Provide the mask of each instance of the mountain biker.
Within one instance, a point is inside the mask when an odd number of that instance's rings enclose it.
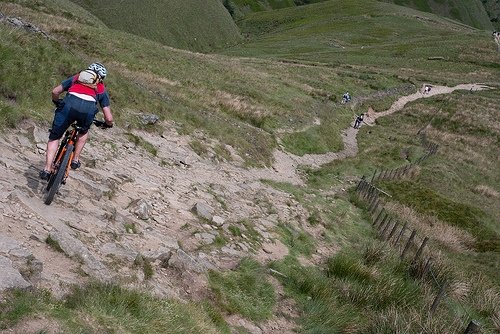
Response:
[[[71,169],[78,169],[81,165],[79,158],[82,150],[88,137],[88,131],[98,111],[97,102],[101,107],[104,115],[104,119],[107,127],[113,127],[113,119],[110,107],[109,96],[103,81],[107,74],[106,68],[100,63],[95,62],[89,65],[88,69],[66,79],[52,90],[52,100],[56,107],[55,113],[50,132],[46,152],[46,161],[44,169],[39,172],[40,179],[48,180],[53,169],[52,163],[59,145],[59,141],[68,127],[74,122],[83,129],[80,133],[76,144],[73,158],[71,162]],[[80,75],[84,72],[94,76],[93,83],[83,82]],[[67,92],[64,99],[58,99],[63,92]]]
[[[354,127],[354,129],[358,129],[361,125],[361,122],[362,124],[364,118],[364,114],[362,112],[360,115],[356,117]]]
[[[348,91],[345,94],[344,92],[342,99],[344,103],[346,103],[350,101],[351,99],[351,97]]]

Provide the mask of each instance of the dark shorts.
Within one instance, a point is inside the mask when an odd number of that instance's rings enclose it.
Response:
[[[52,126],[50,131],[49,140],[53,140],[60,139],[71,124],[76,121],[78,126],[83,128],[82,134],[86,133],[90,127],[95,116],[98,111],[96,102],[91,101],[87,101],[73,95],[67,94],[63,101],[64,101],[64,105],[60,108],[56,109]]]

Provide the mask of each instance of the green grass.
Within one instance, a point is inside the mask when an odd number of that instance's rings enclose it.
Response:
[[[407,278],[401,270],[397,260],[390,259],[371,266],[362,263],[362,259],[357,251],[349,250],[329,259],[324,271],[314,267],[304,267],[290,257],[275,263],[273,267],[287,276],[280,279],[284,285],[286,292],[295,298],[303,315],[300,320],[302,333],[339,332],[366,333],[372,321],[376,319],[386,310],[397,305],[402,308],[416,308],[421,305],[423,290],[411,278]]]
[[[387,182],[382,185],[393,195],[393,199],[413,208],[420,213],[434,216],[443,221],[468,231],[477,238],[476,247],[477,251],[500,251],[500,240],[498,234],[490,225],[485,222],[488,218],[486,214],[479,208],[466,203],[456,202],[423,185],[418,180],[415,182]]]
[[[349,245],[353,243],[357,243],[369,236],[371,236],[372,230],[367,223],[368,217],[364,212],[351,203],[351,199],[349,194],[341,194],[333,196],[325,196],[316,190],[314,186],[310,186],[306,188],[286,183],[281,183],[269,181],[263,181],[277,189],[288,193],[308,211],[307,223],[313,226],[322,225],[325,229],[321,241],[341,246]],[[296,241],[298,235],[303,231],[292,227],[290,223],[282,222],[278,227],[278,232],[289,247],[296,244],[306,255],[314,249],[314,243],[305,233]],[[337,184],[341,179],[335,176],[332,183],[328,180],[322,179],[322,185],[326,187]]]
[[[23,319],[39,312],[44,312],[47,310],[47,306],[53,301],[49,293],[45,291],[40,291],[36,293],[31,293],[19,290],[15,290],[8,293],[5,298],[0,303],[0,329],[6,329],[11,327]]]
[[[306,232],[301,230],[297,230],[289,224],[280,223],[277,227],[277,232],[280,236],[284,244],[287,245],[291,254],[298,255],[302,254],[308,256],[309,256],[314,252],[315,248],[315,243],[313,237]]]
[[[375,1],[331,1],[293,8],[249,14],[238,24],[244,33],[250,36],[246,43],[230,49],[225,53],[233,55],[286,59],[291,59],[302,62],[322,63],[323,65],[339,67],[351,72],[350,64],[367,71],[376,68],[386,74],[397,74],[401,77],[426,78],[439,82],[453,82],[481,80],[479,76],[471,75],[476,67],[498,67],[494,59],[494,46],[488,33],[476,30],[459,23],[443,19],[434,15]],[[427,58],[438,55],[445,57],[445,61],[428,61]],[[359,94],[360,87],[356,87],[355,94]],[[467,53],[461,53],[461,49],[466,49]]]
[[[323,268],[304,266],[291,256],[273,263],[270,267],[286,275],[278,277],[284,286],[287,296],[292,297],[296,300],[301,316],[299,320],[301,333],[393,333],[402,332],[417,333],[424,329],[426,333],[462,332],[469,318],[464,313],[462,321],[453,304],[453,296],[449,295],[432,319],[427,317],[424,312],[430,307],[436,292],[433,285],[413,279],[408,270],[408,263],[400,261],[398,254],[380,242],[366,239],[365,243],[346,247],[336,255],[328,259]],[[498,300],[498,295],[491,290],[491,286],[481,281],[470,280],[470,285],[474,291],[467,295],[471,305],[469,309],[477,319],[481,319],[483,329],[490,330],[495,311],[491,307],[491,303],[482,306],[473,302],[475,292],[482,296],[492,293],[493,304]],[[452,281],[463,279],[457,271],[451,274]]]
[[[59,325],[63,332],[80,333],[202,333],[218,333],[228,326],[221,319],[216,310],[205,305],[199,305],[192,303],[181,303],[177,301],[157,298],[145,293],[125,289],[111,284],[91,283],[81,287],[76,287],[61,301],[53,299],[49,294],[41,291],[14,291],[8,294],[0,304],[0,328],[8,328],[23,320],[29,321],[31,317],[42,316]]]
[[[408,6],[426,12],[430,12],[454,19],[477,28],[487,30],[492,30],[492,25],[483,4],[486,1],[475,0],[467,1],[445,0],[383,0],[386,2],[391,2],[400,5]]]
[[[94,0],[70,0],[84,8],[107,24],[110,28],[120,30],[156,41],[174,47],[199,51],[207,51],[237,43],[240,39],[239,31],[229,15],[219,0],[209,0],[202,3],[193,0],[173,1],[143,1],[139,2],[130,0],[117,2],[108,2],[104,3]]]
[[[53,40],[0,23],[0,127],[17,125],[24,117],[49,124],[52,114],[49,92],[58,82],[95,60],[104,62],[110,72],[106,80],[117,125],[130,131],[126,138],[155,156],[156,149],[131,132],[145,127],[137,115],[153,111],[161,120],[170,121],[181,135],[203,134],[218,143],[215,148],[199,141],[192,146],[201,153],[212,150],[225,159],[229,156],[223,145],[231,145],[249,166],[270,165],[278,142],[295,154],[320,153],[342,149],[342,132],[357,114],[372,106],[377,112],[388,108],[399,96],[409,94],[424,82],[450,85],[466,82],[497,82],[500,69],[490,34],[438,16],[371,0],[331,1],[296,7],[289,1],[266,2],[272,7],[291,6],[277,10],[246,14],[238,24],[247,37],[241,45],[210,55],[177,50],[119,30],[108,29],[97,17],[65,0],[0,2],[0,11],[9,16],[20,17],[44,29]],[[281,224],[276,231],[291,252],[289,257],[272,265],[287,276],[280,278],[288,295],[296,300],[303,333],[343,332],[360,333],[424,332],[428,333],[463,332],[466,321],[455,321],[456,306],[443,306],[434,320],[428,321],[423,312],[435,296],[430,285],[415,282],[409,273],[385,248],[373,242],[373,233],[363,206],[347,191],[361,175],[371,175],[375,169],[394,168],[406,163],[401,152],[409,152],[412,162],[424,152],[416,133],[428,124],[428,139],[441,145],[438,153],[420,165],[419,178],[400,183],[381,185],[399,202],[475,235],[478,248],[459,253],[437,246],[447,262],[446,276],[469,284],[471,277],[460,277],[460,270],[467,267],[476,276],[485,276],[480,284],[471,284],[471,293],[462,299],[469,311],[490,330],[498,294],[498,228],[495,224],[498,211],[498,134],[497,123],[498,91],[476,93],[465,92],[413,102],[396,115],[379,119],[376,127],[362,127],[358,134],[359,155],[329,164],[317,170],[303,169],[307,182],[304,188],[285,183],[265,182],[291,195],[290,204],[305,207],[305,216]],[[220,313],[238,314],[256,322],[270,319],[277,297],[267,280],[264,268],[248,258],[234,271],[209,273],[209,280],[218,304],[177,303],[110,286],[85,286],[69,294],[66,304],[36,296],[12,296],[0,313],[1,325],[8,328],[31,316],[43,315],[61,325],[68,332],[121,332],[126,325],[130,332],[231,332]],[[302,267],[296,257],[312,255],[318,245],[342,249],[320,267]],[[254,246],[263,240],[250,219],[230,225],[229,233],[238,238],[245,234]],[[214,48],[204,43],[215,36],[204,36],[195,43],[191,37],[203,32],[187,30],[179,38],[188,48]],[[186,24],[199,20],[201,10],[223,8],[213,1],[195,10],[191,1],[187,3]],[[364,101],[356,106],[338,106],[339,97],[347,90]],[[256,197],[256,205],[270,215],[277,214],[274,203]],[[316,241],[296,222],[306,222],[308,229],[322,230]],[[105,24],[117,25],[118,10]],[[125,3],[124,11],[147,3]],[[152,133],[162,133],[160,124],[146,129]],[[221,234],[214,244],[221,246],[228,241]],[[431,56],[444,56],[444,61],[428,61]],[[139,14],[150,15],[154,5]],[[224,209],[225,200],[214,195]],[[173,25],[167,28],[182,29],[183,25]],[[17,300],[23,307],[10,306]],[[221,30],[222,40],[228,30]],[[180,14],[174,10],[166,16]],[[136,23],[126,28],[137,29]]]
[[[233,271],[222,273],[214,271],[209,271],[209,285],[214,292],[221,307],[231,314],[237,313],[251,320],[259,322],[271,318],[273,307],[276,302],[276,297],[273,286],[267,281],[265,271],[256,261],[249,259],[243,259],[238,267]]]
[[[491,37],[432,17],[435,26],[428,27],[409,17],[406,9],[370,1],[363,3],[356,1],[340,6],[334,1],[309,5],[250,15],[240,24],[265,31],[268,24],[278,29],[260,41],[258,36],[240,47],[248,50],[258,43],[263,43],[253,55],[267,59],[243,58],[196,54],[171,49],[145,39],[115,30],[108,30],[97,24],[81,25],[95,17],[75,11],[76,19],[61,18],[64,29],[51,23],[51,17],[32,2],[22,2],[26,7],[0,5],[5,15],[22,15],[49,33],[56,41],[45,40],[42,36],[16,31],[2,25],[0,53],[1,60],[0,122],[11,125],[26,117],[50,121],[52,109],[46,93],[67,76],[86,66],[89,59],[103,61],[109,68],[107,83],[117,124],[142,128],[137,116],[142,110],[153,110],[163,120],[175,120],[181,133],[190,134],[199,129],[223,143],[233,146],[250,166],[269,165],[280,133],[300,132],[283,136],[287,149],[298,154],[341,149],[341,130],[351,122],[352,110],[340,108],[333,102],[347,89],[357,96],[370,96],[375,92],[408,83],[410,79],[417,82],[434,78],[441,83],[446,76],[449,83],[465,80],[491,80],[498,69],[492,54],[486,53]],[[396,59],[390,51],[391,47],[401,42],[397,35],[401,33],[413,38],[406,43],[413,46]],[[303,62],[305,66],[291,62],[280,62],[268,57],[284,58],[270,51],[282,43],[288,58]],[[453,55],[445,62],[421,62],[423,58],[444,51]],[[375,40],[368,51],[359,49],[365,42],[352,42],[371,35]],[[332,49],[331,42],[347,40],[347,49]],[[305,43],[320,48],[319,53],[304,53]],[[361,25],[355,23],[365,13],[371,13],[367,24]],[[443,41],[435,35],[444,37],[455,46],[443,48]],[[249,55],[235,49],[227,52],[234,55]],[[321,126],[312,128],[315,118],[320,118]],[[33,83],[29,91],[24,90],[23,82]],[[374,25],[381,28],[370,32],[364,28]],[[51,1],[46,8],[49,13],[56,6]],[[29,52],[24,52],[23,45],[30,45]],[[70,11],[63,6],[59,10]],[[412,72],[404,73],[408,67]]]

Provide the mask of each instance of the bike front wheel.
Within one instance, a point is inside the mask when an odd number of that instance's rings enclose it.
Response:
[[[74,147],[71,143],[67,147],[66,151],[64,155],[61,163],[58,168],[56,172],[52,174],[49,180],[47,188],[47,193],[45,197],[44,202],[46,205],[50,205],[53,200],[55,195],[59,189],[66,173]]]

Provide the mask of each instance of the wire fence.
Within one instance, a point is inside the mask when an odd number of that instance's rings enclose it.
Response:
[[[430,238],[419,234],[417,230],[413,228],[409,222],[400,220],[385,208],[382,195],[392,196],[373,184],[379,180],[394,180],[412,176],[411,170],[437,152],[439,146],[427,140],[424,134],[420,134],[421,143],[426,152],[413,163],[397,168],[379,171],[375,171],[370,180],[363,176],[358,183],[355,190],[359,198],[367,204],[372,223],[378,237],[397,251],[401,259],[409,262],[409,269],[412,275],[418,279],[432,283],[436,288],[436,294],[428,310],[428,314],[432,317],[443,301],[457,305],[462,309],[464,316],[460,316],[458,320],[468,324],[463,334],[476,334],[481,332],[481,328],[478,322],[468,313],[466,308],[457,301],[446,295],[450,287],[445,275],[439,272],[439,268],[433,266],[434,262],[433,252],[429,246]]]

